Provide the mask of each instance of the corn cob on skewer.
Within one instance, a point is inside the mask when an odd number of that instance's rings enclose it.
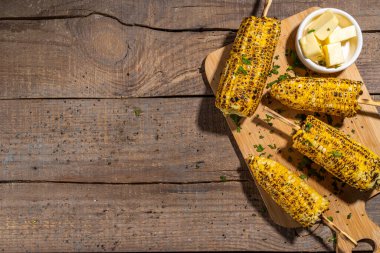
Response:
[[[270,70],[273,56],[280,34],[280,21],[273,18],[264,17],[260,18],[252,16],[244,19],[241,24],[231,50],[230,55],[226,63],[222,72],[216,96],[216,106],[225,114],[235,114],[245,117],[252,116],[256,109],[260,101],[265,85],[267,75]]]
[[[331,78],[321,78],[298,77],[294,78],[286,79],[272,86],[270,93],[271,95],[285,105],[295,109],[309,111],[327,113],[333,115],[347,117],[351,117],[355,116],[360,107],[357,99],[361,93],[362,82],[345,79]]]
[[[328,209],[329,202],[318,193],[295,174],[282,165],[270,159],[262,157],[254,157],[249,163],[249,167],[257,183],[272,197],[274,201],[282,207],[289,215],[303,226],[308,227],[313,225],[320,219],[320,215],[326,210]]]
[[[323,167],[332,174],[344,182],[360,190],[367,190],[371,189],[376,185],[380,185],[380,157],[365,147],[346,136],[336,129],[310,115],[306,119],[302,128],[293,135],[293,147],[316,163]]]

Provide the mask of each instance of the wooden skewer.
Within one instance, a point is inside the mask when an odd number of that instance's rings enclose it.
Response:
[[[360,104],[370,105],[378,107],[380,107],[380,103],[379,101],[375,101],[367,99],[359,99],[358,102]]]
[[[321,216],[323,221],[328,227],[337,232],[342,234],[343,235],[356,246],[358,245],[357,241],[355,240],[345,232],[343,231],[338,227],[323,214]]]
[[[266,106],[264,106],[263,109],[264,110],[270,114],[272,116],[277,119],[278,119],[284,123],[296,129],[297,130],[302,129],[298,125],[292,122],[286,118]]]
[[[272,3],[272,0],[267,0],[265,4],[264,11],[263,9],[262,17],[266,17],[270,7]]]
[[[357,241],[356,241],[345,232],[337,226],[324,215],[323,214],[321,215],[323,222],[333,230],[343,235],[356,246],[357,246]],[[286,118],[269,108],[265,106],[264,105],[263,110],[264,110],[270,114],[271,116],[296,129],[297,130],[302,129],[298,125],[292,122]]]

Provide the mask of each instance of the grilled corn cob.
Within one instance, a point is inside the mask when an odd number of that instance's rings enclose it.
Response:
[[[295,174],[282,165],[270,159],[259,157],[254,157],[249,164],[250,169],[258,184],[272,197],[274,201],[282,207],[289,215],[303,226],[308,227],[316,223],[320,219],[320,215],[326,210],[327,210],[330,203]]]
[[[350,185],[360,190],[368,190],[372,188],[376,185],[380,185],[380,158],[371,151],[353,140],[349,138],[336,129],[310,115],[306,119],[302,128],[293,135],[293,147],[306,156],[324,168],[336,177]]]
[[[220,80],[216,96],[216,106],[225,114],[235,114],[245,117],[252,116],[258,105],[262,95],[266,80],[267,75],[271,67],[271,63],[280,33],[280,22],[276,19],[264,17],[260,18],[252,16],[244,19],[241,24],[231,50],[230,55],[224,67]]]
[[[357,99],[361,92],[361,88],[362,82],[345,79],[331,78],[321,78],[299,77],[286,79],[272,86],[270,93],[271,95],[285,105],[298,110],[301,110],[325,113],[338,116],[349,117],[353,117],[360,108]]]

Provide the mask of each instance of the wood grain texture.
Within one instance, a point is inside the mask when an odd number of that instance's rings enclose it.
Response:
[[[304,236],[311,232],[282,228],[272,223],[263,208],[263,203],[245,165],[240,161],[228,135],[229,130],[220,113],[214,108],[214,98],[163,98],[159,99],[45,100],[0,101],[0,117],[2,121],[0,158],[2,162],[0,183],[0,220],[5,221],[5,226],[0,229],[0,250],[11,251],[27,250],[38,251],[149,250],[214,250],[319,251],[332,250],[331,233],[326,227],[320,226],[312,236]],[[367,205],[367,213],[374,222],[380,224],[380,197],[374,197]],[[140,116],[135,115],[134,108],[141,108]],[[72,181],[91,184],[77,184],[63,183]],[[226,175],[227,182],[223,183],[219,178]],[[57,183],[42,183],[50,180]],[[369,249],[364,245],[358,249]],[[176,117],[180,112],[183,117]]]
[[[325,212],[325,216],[333,216],[335,225],[348,233],[353,238],[358,241],[362,239],[370,239],[375,243],[377,250],[380,250],[380,227],[373,223],[365,214],[365,201],[379,193],[379,190],[374,190],[364,193],[352,188],[334,186],[337,182],[326,173],[320,172],[316,165],[311,168],[300,164],[302,157],[298,152],[298,157],[291,153],[291,126],[283,124],[274,119],[273,126],[268,125],[263,119],[267,118],[263,107],[267,106],[273,109],[282,109],[286,118],[293,121],[300,112],[285,107],[267,96],[263,96],[254,116],[246,118],[240,123],[241,130],[237,131],[236,125],[230,117],[226,118],[237,144],[244,158],[254,155],[270,154],[274,160],[282,164],[299,175],[305,174],[307,183],[327,198],[330,202],[329,210]],[[350,134],[353,139],[364,145],[374,152],[380,155],[380,132],[378,128],[380,124],[380,118],[375,107],[362,105],[362,111],[352,118],[329,123],[335,125],[339,122],[339,128],[343,133]],[[296,28],[306,15],[317,8],[311,8],[281,21],[281,36],[274,55],[278,55],[273,64],[279,65],[278,73],[284,73],[290,63],[284,52],[289,45],[294,45],[294,32]],[[205,63],[206,75],[212,89],[215,93],[219,84],[220,75],[227,59],[231,46],[229,45],[210,54],[206,59]],[[260,192],[271,216],[275,223],[288,227],[300,226],[292,219],[259,187]],[[361,76],[356,66],[352,65],[344,71],[331,76],[356,80],[361,80]],[[339,238],[337,252],[341,248],[353,248],[354,244]],[[261,153],[254,147],[259,144],[266,148],[265,153]],[[363,93],[362,98],[370,98],[365,86],[362,86]],[[274,144],[278,147],[271,151],[267,148]],[[322,179],[318,178],[310,171],[316,171]],[[272,76],[267,82],[275,80],[277,76]],[[298,75],[302,75],[302,70],[295,70]],[[350,214],[350,220],[347,222],[347,214]],[[264,92],[268,91],[267,87]]]
[[[191,2],[183,0],[158,1],[140,0],[131,0],[127,1],[119,0],[110,0],[106,2],[99,0],[62,1],[60,0],[4,0],[0,2],[0,18],[15,18],[20,17],[29,18],[79,16],[84,16],[93,13],[102,13],[116,18],[125,23],[142,25],[162,29],[197,29],[210,28],[237,29],[243,17],[251,15],[261,15],[264,6],[264,1],[256,0],[192,0]],[[269,11],[269,16],[274,16],[283,19],[313,6],[340,8],[352,14],[358,21],[361,26],[364,30],[378,30],[380,26],[379,15],[380,2],[376,0],[368,0],[364,1],[360,0],[341,1],[329,0],[310,0],[306,1],[298,0],[278,0],[273,2]],[[180,22],[173,22],[175,20]]]
[[[2,57],[0,64],[0,98],[41,97],[105,97],[203,94],[207,89],[203,81],[200,69],[206,54],[232,40],[227,38],[229,32],[209,32],[207,36],[199,32],[170,33],[135,27],[125,26],[110,18],[97,15],[93,15],[86,18],[79,18],[49,21],[0,21],[0,50]]]
[[[0,98],[100,98],[165,96],[213,94],[208,86],[204,84],[202,62],[207,54],[233,41],[234,33],[226,31],[192,32],[169,32],[159,31],[133,26],[126,26],[111,18],[98,15],[92,15],[85,18],[79,18],[52,20],[24,20],[0,21],[0,50],[2,57],[0,64]],[[373,93],[380,92],[378,81],[380,70],[379,64],[375,64],[380,57],[380,35],[376,33],[364,34],[364,44],[363,51],[358,61],[358,66],[363,75],[369,91]]]
[[[243,172],[240,162],[229,140],[227,126],[221,114],[215,108],[213,98],[159,98],[153,99],[52,100],[0,100],[0,116],[2,124],[0,135],[0,159],[2,163],[0,175],[0,181],[17,180],[46,180],[50,181],[134,183],[145,182],[183,182],[220,181],[220,176],[225,175],[228,180],[247,180],[247,174]],[[140,117],[135,115],[136,108],[141,111]]]
[[[229,182],[225,183],[217,183],[182,185],[155,184],[151,185],[107,185],[53,184],[49,183],[25,184],[0,184],[1,218],[3,224],[0,229],[0,250],[7,252],[34,251],[42,252],[61,251],[150,251],[239,250],[276,251],[332,251],[331,233],[328,228],[321,226],[313,228],[314,232],[282,228],[272,224],[269,220],[258,194],[252,183]]]

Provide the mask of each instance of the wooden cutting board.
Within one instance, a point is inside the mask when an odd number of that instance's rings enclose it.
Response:
[[[271,119],[272,127],[265,120],[267,115],[263,109],[263,104],[275,110],[281,110],[281,114],[290,120],[297,121],[306,113],[287,108],[268,96],[265,89],[263,98],[254,116],[245,119],[241,124],[241,129],[239,133],[235,124],[230,118],[226,117],[229,126],[242,154],[246,158],[250,155],[258,155],[265,152],[265,156],[271,155],[273,159],[279,162],[300,175],[309,175],[305,180],[321,194],[330,200],[330,210],[324,214],[332,217],[335,224],[351,235],[355,240],[368,239],[372,240],[377,247],[376,252],[380,251],[380,228],[370,220],[366,213],[365,203],[368,199],[377,195],[380,191],[375,191],[362,193],[334,179],[327,173],[319,172],[319,167],[314,164],[305,163],[303,156],[291,148],[292,142],[291,137],[292,129],[278,120]],[[376,153],[380,155],[380,118],[375,107],[363,105],[362,110],[357,116],[343,120],[338,118],[330,118],[322,114],[319,118],[335,126]],[[293,59],[291,55],[286,56],[286,49],[292,49],[295,53],[294,46],[294,40],[297,27],[308,14],[319,7],[313,7],[281,21],[282,30],[279,43],[274,54],[273,64],[280,66],[279,75],[285,73],[301,75],[316,75],[298,67],[293,71],[286,71],[288,66],[293,65]],[[221,72],[229,53],[231,44],[213,52],[205,59],[205,70],[208,81],[215,94]],[[259,187],[260,192],[270,215],[274,222],[285,227],[299,227],[300,225],[293,220]],[[363,81],[356,66],[353,65],[341,73],[329,75],[344,78]],[[337,251],[345,252],[350,250],[354,247],[352,243],[337,235]],[[262,144],[264,151],[258,153],[254,145]],[[367,89],[363,87],[364,94],[360,97],[370,99]],[[273,75],[268,79],[268,83],[277,79],[278,75]]]

